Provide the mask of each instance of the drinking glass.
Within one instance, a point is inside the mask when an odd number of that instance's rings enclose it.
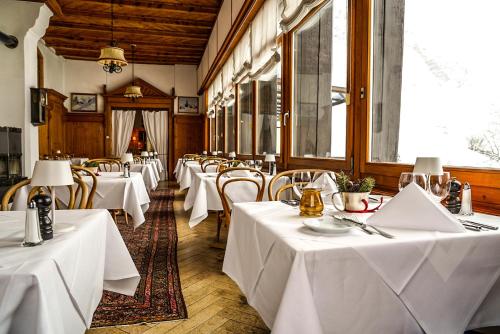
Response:
[[[259,170],[260,172],[262,169],[263,165],[263,161],[261,160],[255,160],[255,168]]]
[[[425,190],[427,190],[426,183],[426,178],[425,174],[418,173],[404,172],[400,174],[399,183],[399,191],[400,191],[405,187],[411,183],[414,182],[418,185]]]
[[[441,201],[446,198],[449,194],[451,183],[451,178],[449,172],[443,172],[442,175],[431,174],[429,177],[429,187],[430,187],[429,191],[437,201]]]
[[[303,193],[303,189],[307,187],[310,184],[311,180],[311,176],[309,172],[297,172],[293,174],[293,183],[295,183],[294,188],[293,186],[294,191],[299,198],[301,197]]]

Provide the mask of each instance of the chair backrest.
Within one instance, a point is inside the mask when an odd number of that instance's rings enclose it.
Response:
[[[315,169],[296,169],[294,170],[289,170],[279,173],[272,178],[269,184],[268,189],[268,196],[270,201],[280,200],[280,196],[284,191],[291,190],[293,191],[297,186],[304,186],[312,182],[315,176],[316,175],[326,173],[335,173],[329,170]],[[309,173],[310,180],[304,181],[298,181],[294,179],[294,175],[300,174],[298,173]],[[287,178],[287,183],[283,184],[275,191],[274,186],[281,178]]]
[[[93,207],[93,199],[97,189],[98,179],[97,181],[97,176],[90,170],[84,167],[78,166],[71,166],[72,172],[74,176],[80,179],[82,179],[82,175],[87,175],[91,177],[92,179],[92,186],[88,195],[87,203],[86,205],[86,209],[92,209]],[[76,193],[76,196],[78,196],[78,193]]]
[[[67,208],[70,209],[75,209],[76,202],[78,193],[81,193],[80,199],[80,203],[76,209],[85,209],[87,205],[88,197],[88,188],[84,181],[74,176],[74,180],[77,186],[76,189],[71,185],[68,185],[69,197]],[[1,211],[10,211],[9,204],[10,200],[13,199],[17,191],[26,186],[30,186],[31,179],[26,179],[10,187],[4,195],[2,199],[1,206]],[[51,187],[46,187],[36,186],[29,189],[26,205],[30,202],[35,195],[39,193],[47,193],[47,194],[51,192]],[[56,197],[56,208],[60,208],[62,201]]]
[[[120,161],[116,159],[104,158],[100,158],[96,159],[92,159],[88,160],[83,165],[88,166],[92,164],[97,164],[98,170],[101,172],[109,172],[113,171],[114,168],[116,172],[117,171],[121,171],[121,165]]]
[[[217,175],[216,182],[217,190],[221,199],[225,215],[226,225],[229,225],[230,221],[231,213],[231,209],[226,192],[227,185],[233,184],[237,182],[244,182],[252,184],[256,186],[257,191],[255,201],[258,202],[262,201],[263,196],[266,182],[264,174],[260,171],[256,169],[248,167],[231,167],[222,171]],[[228,180],[227,178],[235,171],[249,171],[253,175],[256,177],[236,176],[231,176]]]
[[[217,172],[220,172],[228,168],[232,168],[241,166],[242,167],[249,167],[249,166],[245,161],[239,160],[228,160],[218,163]]]
[[[227,159],[218,157],[208,157],[199,161],[199,162],[201,166],[202,172],[206,172],[206,166],[209,164],[215,165],[212,163],[216,163],[219,164],[219,163],[227,161]]]

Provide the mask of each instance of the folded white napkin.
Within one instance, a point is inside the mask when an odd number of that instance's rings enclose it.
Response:
[[[251,177],[252,175],[252,173],[248,170],[236,170],[229,173],[231,177]]]
[[[445,207],[435,201],[419,186],[415,182],[407,186],[377,212],[372,215],[367,221],[368,224],[387,227],[413,229],[444,232],[465,232],[465,228],[460,223]]]

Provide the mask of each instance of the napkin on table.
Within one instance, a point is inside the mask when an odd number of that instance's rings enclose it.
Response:
[[[412,183],[407,186],[377,212],[367,219],[368,224],[385,227],[423,230],[445,232],[465,232],[466,230],[454,216],[443,206],[439,203],[435,201],[419,186],[415,183]]]

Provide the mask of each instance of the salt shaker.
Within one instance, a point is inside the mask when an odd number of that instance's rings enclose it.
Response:
[[[31,201],[28,206],[26,211],[25,230],[25,234],[24,241],[22,245],[26,247],[30,247],[39,245],[43,243],[43,240],[41,236],[39,221],[38,216],[38,210],[34,201]]]
[[[128,162],[124,164],[124,168],[123,177],[126,178],[130,178],[130,165]]]
[[[467,182],[466,181],[463,187],[462,195],[461,208],[459,214],[461,215],[468,216],[473,215],[472,206],[472,202],[471,187],[469,183]]]

